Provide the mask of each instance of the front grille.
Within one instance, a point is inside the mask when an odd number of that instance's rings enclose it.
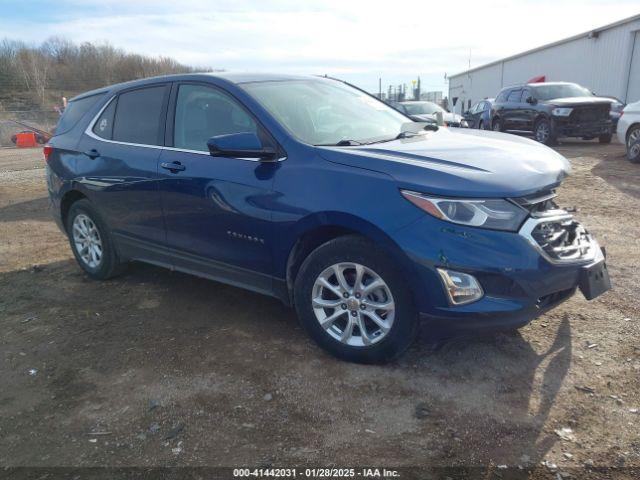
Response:
[[[579,260],[590,254],[593,247],[593,243],[590,236],[583,226],[570,216],[567,216],[563,218],[539,222],[531,232],[531,236],[544,252],[552,259],[558,261],[564,261]]]
[[[553,262],[569,262],[589,260],[595,257],[598,246],[596,242],[581,224],[574,219],[572,215],[557,205],[555,201],[556,193],[554,189],[548,189],[523,197],[511,199],[516,203],[530,212],[530,215],[520,230],[520,234],[524,236],[549,260]]]
[[[577,123],[586,123],[604,121],[609,120],[609,114],[610,106],[603,106],[598,105],[594,106],[574,107],[570,115],[570,121]]]
[[[536,303],[536,306],[541,309],[545,309],[553,306],[557,304],[570,296],[574,292],[573,288],[549,294],[539,298]]]
[[[557,195],[555,189],[550,189],[537,192],[531,195],[526,196],[513,199],[517,204],[526,209],[534,216],[543,215],[547,212],[559,209],[554,200]]]

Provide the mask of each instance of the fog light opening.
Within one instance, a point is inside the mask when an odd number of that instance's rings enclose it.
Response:
[[[461,305],[471,303],[483,297],[484,293],[477,279],[471,275],[460,272],[438,268],[437,270],[443,281],[449,300],[452,305]]]

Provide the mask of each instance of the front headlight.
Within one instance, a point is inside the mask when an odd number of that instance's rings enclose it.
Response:
[[[552,115],[557,116],[561,116],[565,117],[570,115],[573,109],[571,108],[554,108],[552,111]]]
[[[467,121],[463,119],[460,123],[461,127],[465,128],[469,128],[467,127],[469,126]]]
[[[402,196],[427,213],[437,218],[459,224],[476,227],[509,231],[517,231],[529,213],[524,209],[504,199],[459,199],[435,197],[401,189]]]

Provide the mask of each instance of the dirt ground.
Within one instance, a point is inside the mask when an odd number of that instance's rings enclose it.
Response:
[[[559,204],[578,207],[577,215],[606,247],[614,289],[589,303],[579,294],[518,332],[467,336],[433,345],[424,334],[401,360],[389,366],[360,366],[335,360],[316,347],[300,329],[292,312],[275,300],[221,284],[136,263],[122,277],[102,283],[89,280],[74,263],[66,240],[49,217],[41,151],[0,149],[0,466],[276,466],[396,467],[484,466],[499,473],[505,465],[543,477],[602,478],[602,467],[623,467],[610,475],[631,479],[640,465],[640,310],[638,299],[640,256],[640,167],[625,161],[623,146],[574,141],[557,148],[570,159],[574,172],[560,191]]]

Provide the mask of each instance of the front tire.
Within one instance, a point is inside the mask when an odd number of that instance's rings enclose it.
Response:
[[[551,122],[544,117],[536,122],[534,129],[534,136],[537,141],[546,145],[552,145],[556,143],[556,136],[552,126]]]
[[[484,121],[482,120],[480,120],[478,128],[481,130],[485,130]]]
[[[81,268],[93,279],[103,280],[111,278],[123,272],[126,267],[119,258],[109,231],[105,223],[91,203],[85,199],[81,199],[72,205],[67,216],[67,232],[73,254]]]
[[[603,134],[598,136],[599,143],[603,144],[607,144],[611,143],[612,139],[612,134],[610,133],[606,134]]]
[[[419,324],[418,315],[400,270],[383,250],[368,240],[357,236],[346,236],[329,241],[310,254],[302,265],[296,279],[294,287],[294,303],[300,322],[310,336],[324,349],[338,358],[353,362],[370,364],[389,362],[405,351],[416,337]]]
[[[502,122],[501,119],[498,118],[494,120],[492,124],[492,130],[498,132],[502,132],[503,130]]]

